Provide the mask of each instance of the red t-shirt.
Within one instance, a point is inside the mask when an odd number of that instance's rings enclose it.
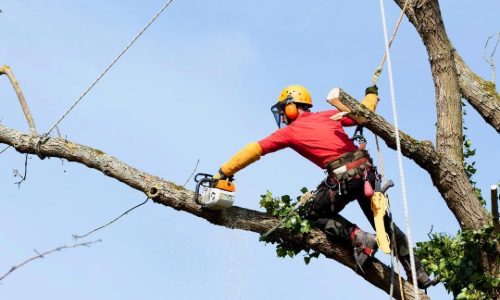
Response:
[[[325,164],[345,153],[359,149],[349,138],[345,132],[342,126],[356,126],[356,122],[346,116],[340,121],[333,121],[328,118],[338,113],[338,110],[329,110],[315,113],[309,112],[304,112],[294,121],[289,125],[276,131],[266,138],[258,142],[262,149],[262,155],[264,155],[289,147],[321,168],[324,168]]]

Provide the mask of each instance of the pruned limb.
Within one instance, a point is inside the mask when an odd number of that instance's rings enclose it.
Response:
[[[194,192],[185,189],[181,186],[146,173],[134,168],[115,158],[92,148],[67,141],[63,139],[50,139],[39,148],[42,154],[48,157],[62,158],[85,165],[119,181],[135,189],[143,192],[152,198],[154,202],[182,211],[207,220],[211,223],[233,229],[240,229],[263,234],[268,231],[280,220],[268,214],[234,206],[222,211],[215,211],[203,208],[194,202]],[[329,258],[335,260],[353,270],[355,265],[351,245],[329,240],[322,231],[313,229],[307,237],[298,236],[290,238],[286,229],[279,229],[273,235],[305,246],[317,251]],[[12,145],[18,152],[34,154],[37,140],[29,135],[0,125],[0,143]],[[374,262],[365,268],[365,274],[359,275],[373,285],[389,293],[391,270],[375,258]],[[410,300],[414,298],[412,285],[405,282],[404,287],[405,299]],[[419,299],[429,299],[422,291]],[[402,299],[398,295],[396,299]]]
[[[488,223],[489,219],[488,215],[477,199],[462,165],[456,163],[447,156],[438,154],[430,141],[418,141],[400,130],[399,133],[401,145],[401,150],[403,155],[415,161],[418,165],[429,173],[435,185],[462,228],[478,228]],[[336,93],[338,99],[351,113],[366,121],[363,125],[385,141],[388,147],[392,149],[396,149],[396,143],[394,131],[394,127],[382,117],[369,111],[366,107],[339,88]]]
[[[65,245],[45,252],[40,254],[35,249],[34,251],[38,254],[24,261],[18,265],[14,266],[6,273],[0,277],[0,281],[17,269],[29,262],[35,259],[44,257],[44,255],[47,255],[53,252],[68,248],[72,248],[80,246],[89,246],[89,245],[94,243],[101,242],[101,240],[100,239],[95,241],[83,243],[69,245]]]
[[[12,71],[9,66],[5,65],[0,69],[0,75],[7,75],[7,76],[11,82],[15,91],[17,95],[23,111],[29,125],[30,129],[32,135],[37,135],[37,132],[36,132],[34,120],[30,112],[26,101],[19,84]]]

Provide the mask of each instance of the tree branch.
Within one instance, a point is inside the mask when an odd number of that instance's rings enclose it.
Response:
[[[33,118],[30,112],[25,99],[18,82],[9,66],[5,65],[0,69],[0,75],[7,75],[7,76],[11,82],[20,102],[21,106],[26,118],[29,125],[30,129],[32,135],[37,135]]]
[[[488,223],[489,219],[488,214],[477,199],[470,183],[461,163],[458,164],[448,156],[437,153],[430,141],[418,141],[400,130],[399,134],[400,136],[401,150],[403,155],[413,160],[422,168],[428,172],[432,179],[434,184],[463,229],[470,228],[476,229]],[[339,88],[337,99],[355,115],[361,117],[367,121],[363,125],[386,142],[387,146],[395,150],[396,146],[394,127],[382,117],[371,112],[358,101]]]
[[[494,37],[494,35],[488,36],[483,52],[483,57],[486,62],[492,67],[492,81],[491,81],[494,85],[495,81],[495,65],[494,60],[493,58],[496,51],[496,49],[500,40],[500,33],[499,31],[495,45],[489,57],[489,59],[486,58],[486,50],[490,39]]]
[[[459,82],[462,95],[475,110],[482,116],[486,123],[490,124],[499,134],[500,132],[500,96],[496,90],[494,84],[481,78],[472,71],[465,63],[459,55],[455,53],[454,57],[457,70],[459,77]]]
[[[280,220],[268,214],[234,206],[222,211],[215,211],[203,208],[195,203],[193,192],[185,189],[181,186],[146,173],[132,167],[99,150],[73,143],[63,139],[50,139],[40,147],[41,153],[48,157],[62,158],[82,164],[88,167],[99,171],[110,177],[114,178],[137,190],[144,192],[155,202],[205,219],[211,223],[233,229],[240,229],[260,233],[265,233],[275,226]],[[272,235],[297,243],[318,251],[327,257],[335,260],[353,270],[355,266],[351,245],[329,240],[321,230],[313,229],[307,237],[301,236],[290,238],[286,229],[280,228]],[[37,138],[21,132],[0,125],[0,143],[11,145],[19,152],[34,154],[37,142]],[[367,281],[388,293],[390,288],[390,282],[391,270],[375,258],[372,264],[366,266],[364,274],[360,275]],[[405,299],[409,300],[414,298],[412,285],[406,282],[403,284]],[[395,286],[396,299],[401,299],[399,293],[399,287]],[[429,299],[424,293],[420,292],[420,299]]]
[[[456,71],[459,76],[458,80],[460,89],[462,95],[483,118],[489,124],[500,134],[500,96],[495,89],[495,85],[492,82],[486,81],[469,69],[452,45],[447,37],[447,41],[440,39],[453,53]],[[432,62],[433,58],[430,54],[432,51],[428,48],[436,42],[433,31],[428,34],[421,33],[424,29],[425,23],[433,20],[432,11],[429,11],[429,3],[433,4],[438,2],[435,0],[425,0],[421,1],[412,1],[406,11],[406,15],[417,31],[420,34],[429,54],[429,60]],[[439,13],[439,20],[435,22],[434,26],[438,27],[441,33],[444,29],[444,24]],[[397,5],[402,8],[404,5],[405,0],[394,0]],[[420,14],[415,13],[419,10]],[[461,123],[458,127],[461,127]]]
[[[0,281],[17,269],[29,262],[35,259],[40,258],[44,258],[44,256],[53,252],[68,248],[73,248],[79,246],[87,246],[94,243],[101,242],[101,239],[91,242],[82,243],[69,245],[62,246],[45,252],[40,254],[35,250],[34,250],[37,254],[37,255],[26,260],[18,265],[12,267],[8,272],[1,276],[0,277]]]

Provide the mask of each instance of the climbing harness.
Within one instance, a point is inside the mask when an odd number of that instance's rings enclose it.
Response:
[[[45,157],[40,152],[40,146],[46,142],[49,138],[49,134],[83,98],[97,83],[107,72],[120,58],[132,45],[145,31],[157,18],[169,5],[173,0],[169,0],[160,10],[148,23],[134,38],[121,52],[111,63],[97,78],[89,87],[73,104],[62,116],[48,131],[39,137],[36,148],[36,153],[39,158],[43,160]]]
[[[366,147],[367,141],[363,135],[363,127],[362,125],[358,125],[352,137],[351,136],[351,140],[359,142],[358,143],[358,148],[364,150]]]

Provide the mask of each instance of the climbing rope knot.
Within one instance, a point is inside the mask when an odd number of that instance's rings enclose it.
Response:
[[[42,160],[43,160],[47,157],[41,153],[41,146],[46,143],[49,139],[50,138],[48,134],[46,133],[40,136],[39,137],[37,143],[35,147],[35,152],[38,157]]]

